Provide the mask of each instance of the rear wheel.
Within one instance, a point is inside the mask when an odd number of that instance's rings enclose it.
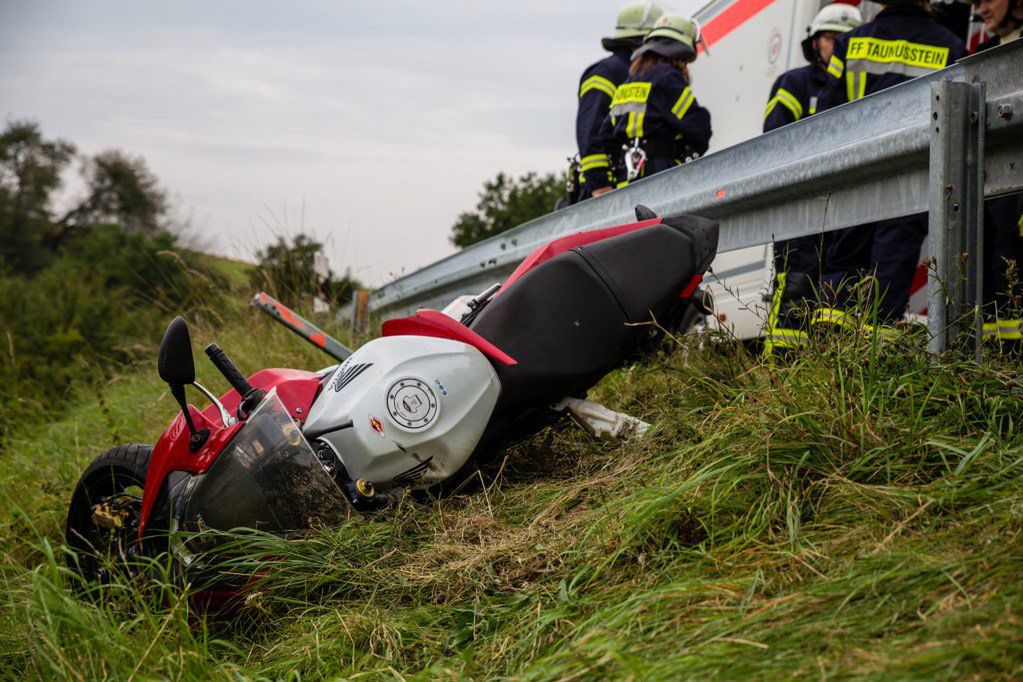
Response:
[[[72,495],[66,526],[66,543],[75,551],[68,556],[69,567],[83,578],[85,583],[109,583],[119,574],[131,574],[138,551],[138,532],[146,474],[153,446],[147,444],[129,443],[114,447],[93,460],[83,473]]]

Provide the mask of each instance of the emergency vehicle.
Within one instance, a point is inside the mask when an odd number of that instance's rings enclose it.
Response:
[[[800,44],[812,19],[828,1],[816,0],[713,0],[693,15],[702,25],[706,51],[691,67],[694,88],[702,105],[711,111],[714,133],[708,154],[761,135],[765,107],[774,81],[786,71],[806,64]],[[710,322],[741,340],[762,337],[765,329],[772,282],[773,246],[766,245],[719,254],[705,283],[714,299],[716,316]],[[911,313],[922,314],[926,308],[926,269],[921,263],[913,284],[910,306]],[[865,21],[872,19],[883,7],[867,0],[846,0],[845,4],[859,6]],[[983,24],[970,24],[970,48],[984,38]],[[715,88],[713,83],[729,83],[728,88]]]

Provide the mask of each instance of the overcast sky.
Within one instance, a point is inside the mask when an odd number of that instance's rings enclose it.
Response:
[[[611,30],[620,0],[455,0],[367,2],[312,0],[285,3],[248,0],[84,1],[0,0],[0,116],[39,120],[46,135],[67,138],[88,154],[113,146],[143,156],[214,252],[248,259],[276,233],[310,232],[328,243],[326,251],[335,272],[350,266],[365,283],[376,286],[452,252],[447,233],[459,213],[473,207],[482,182],[499,172],[557,171],[574,149],[575,90],[582,68],[604,55],[598,41]],[[687,12],[703,4],[702,0],[675,0],[674,7]]]

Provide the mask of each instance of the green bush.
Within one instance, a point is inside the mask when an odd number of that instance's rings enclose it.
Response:
[[[217,307],[217,281],[213,276],[191,265],[176,251],[176,238],[167,232],[155,235],[125,234],[118,226],[106,225],[76,236],[73,244],[48,267],[34,274],[0,273],[0,380],[5,388],[0,394],[0,434],[20,419],[42,410],[51,411],[78,386],[95,381],[138,358],[140,340],[158,337],[171,312],[203,312]]]

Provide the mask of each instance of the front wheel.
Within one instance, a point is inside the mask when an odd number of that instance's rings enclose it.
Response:
[[[114,447],[93,460],[84,471],[72,495],[66,525],[66,542],[73,551],[68,556],[69,567],[82,578],[85,584],[108,583],[119,573],[130,573],[136,557],[138,533],[146,475],[153,446],[148,444],[130,443]]]

